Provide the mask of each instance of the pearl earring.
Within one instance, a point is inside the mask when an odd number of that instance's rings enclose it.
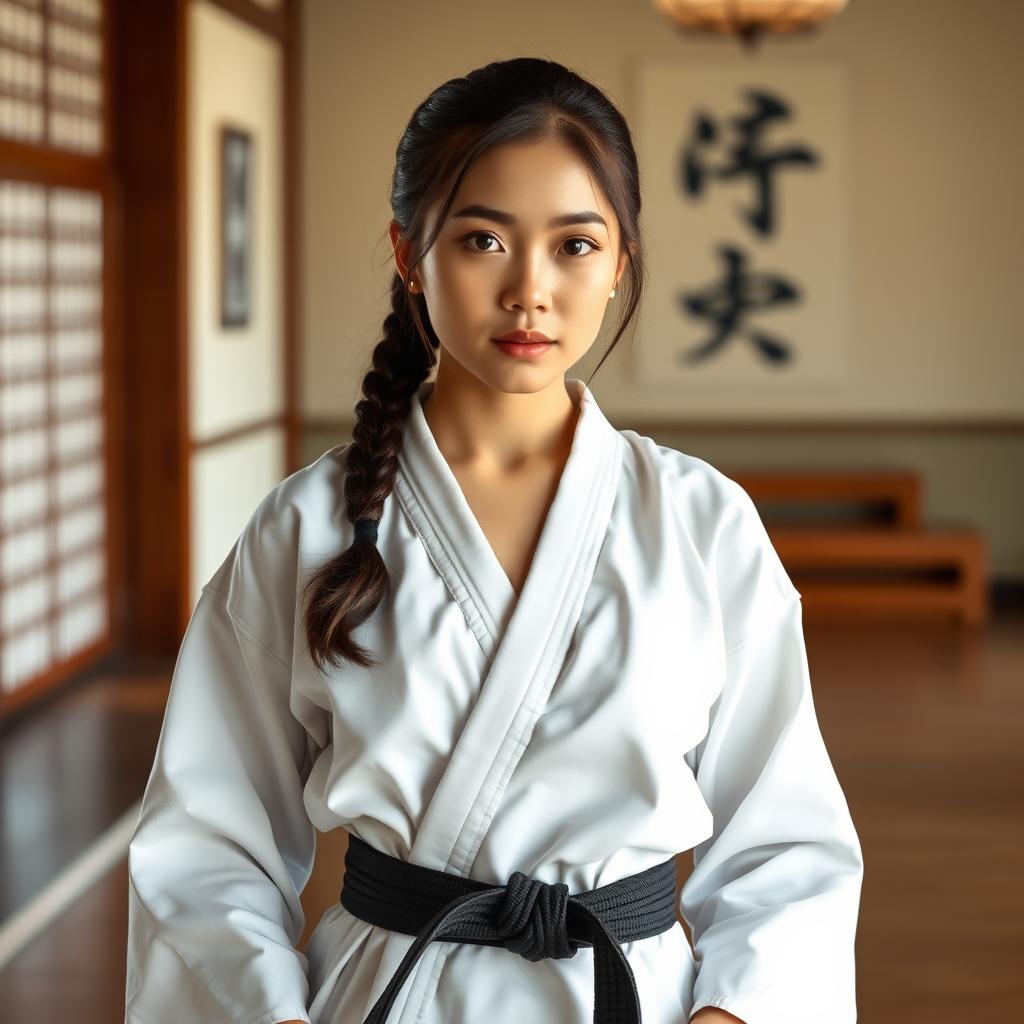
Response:
[[[612,289],[609,294],[609,298],[613,298],[615,295],[615,289]]]

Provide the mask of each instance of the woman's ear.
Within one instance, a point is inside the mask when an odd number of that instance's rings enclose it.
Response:
[[[409,246],[409,242],[402,237],[400,225],[392,219],[389,229],[389,233],[395,257],[396,267],[403,280],[407,280],[407,255]]]
[[[628,262],[628,253],[624,250],[619,259],[613,287],[618,287],[619,281],[623,273]]]

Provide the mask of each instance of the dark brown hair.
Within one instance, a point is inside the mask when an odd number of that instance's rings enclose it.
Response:
[[[523,57],[492,63],[441,84],[415,109],[398,144],[389,197],[394,219],[409,246],[407,273],[411,276],[437,238],[462,179],[481,154],[502,143],[556,137],[573,148],[599,184],[618,217],[622,243],[629,256],[623,276],[625,287],[618,328],[595,373],[635,316],[647,275],[639,222],[641,203],[638,165],[629,129],[618,109],[600,89],[561,64],[540,58]],[[362,398],[356,405],[352,443],[347,448],[345,487],[346,513],[353,524],[359,518],[379,519],[392,486],[405,423],[414,396],[436,362],[439,344],[421,294],[411,296],[397,269],[391,283],[391,310],[383,324],[383,339],[373,348],[372,367],[362,382]],[[389,574],[372,536],[356,536],[352,544],[313,575],[303,591],[309,596],[305,624],[308,648],[319,670],[346,658],[366,668],[377,663],[351,636],[390,592]]]

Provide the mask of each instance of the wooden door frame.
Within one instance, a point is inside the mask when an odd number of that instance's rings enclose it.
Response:
[[[200,440],[191,437],[188,414],[188,144],[187,99],[189,4],[201,0],[120,0],[116,25],[119,81],[117,90],[124,192],[125,268],[124,278],[125,338],[146,340],[125,350],[125,566],[124,647],[135,656],[174,656],[192,611],[190,584],[190,465],[196,452],[278,424],[285,431],[286,473],[298,468],[297,366],[301,325],[297,291],[301,275],[301,94],[301,0],[283,0],[280,9],[270,11],[247,0],[205,0],[279,42],[282,47],[283,91],[282,117],[284,218],[280,266],[283,306],[283,367],[285,394],[283,412]]]

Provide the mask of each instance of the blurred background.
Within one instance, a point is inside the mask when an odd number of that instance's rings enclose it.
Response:
[[[1022,4],[996,0],[432,0],[0,0],[0,1002],[5,1020],[123,1020],[127,845],[150,767],[178,645],[199,592],[261,499],[282,478],[348,439],[362,378],[389,306],[388,188],[397,141],[414,107],[439,83],[495,59],[533,54],[568,64],[608,91],[630,123],[640,160],[651,279],[640,319],[589,383],[611,422],[707,460],[747,487],[803,600],[809,660],[821,728],[862,838],[867,867],[857,942],[859,1019],[876,1023],[1011,1020],[1022,1004],[1024,792],[1024,360],[1017,271],[1024,263]],[[303,895],[308,934],[340,890],[345,835],[319,835],[316,872]],[[588,380],[613,331],[606,331],[572,375]]]

